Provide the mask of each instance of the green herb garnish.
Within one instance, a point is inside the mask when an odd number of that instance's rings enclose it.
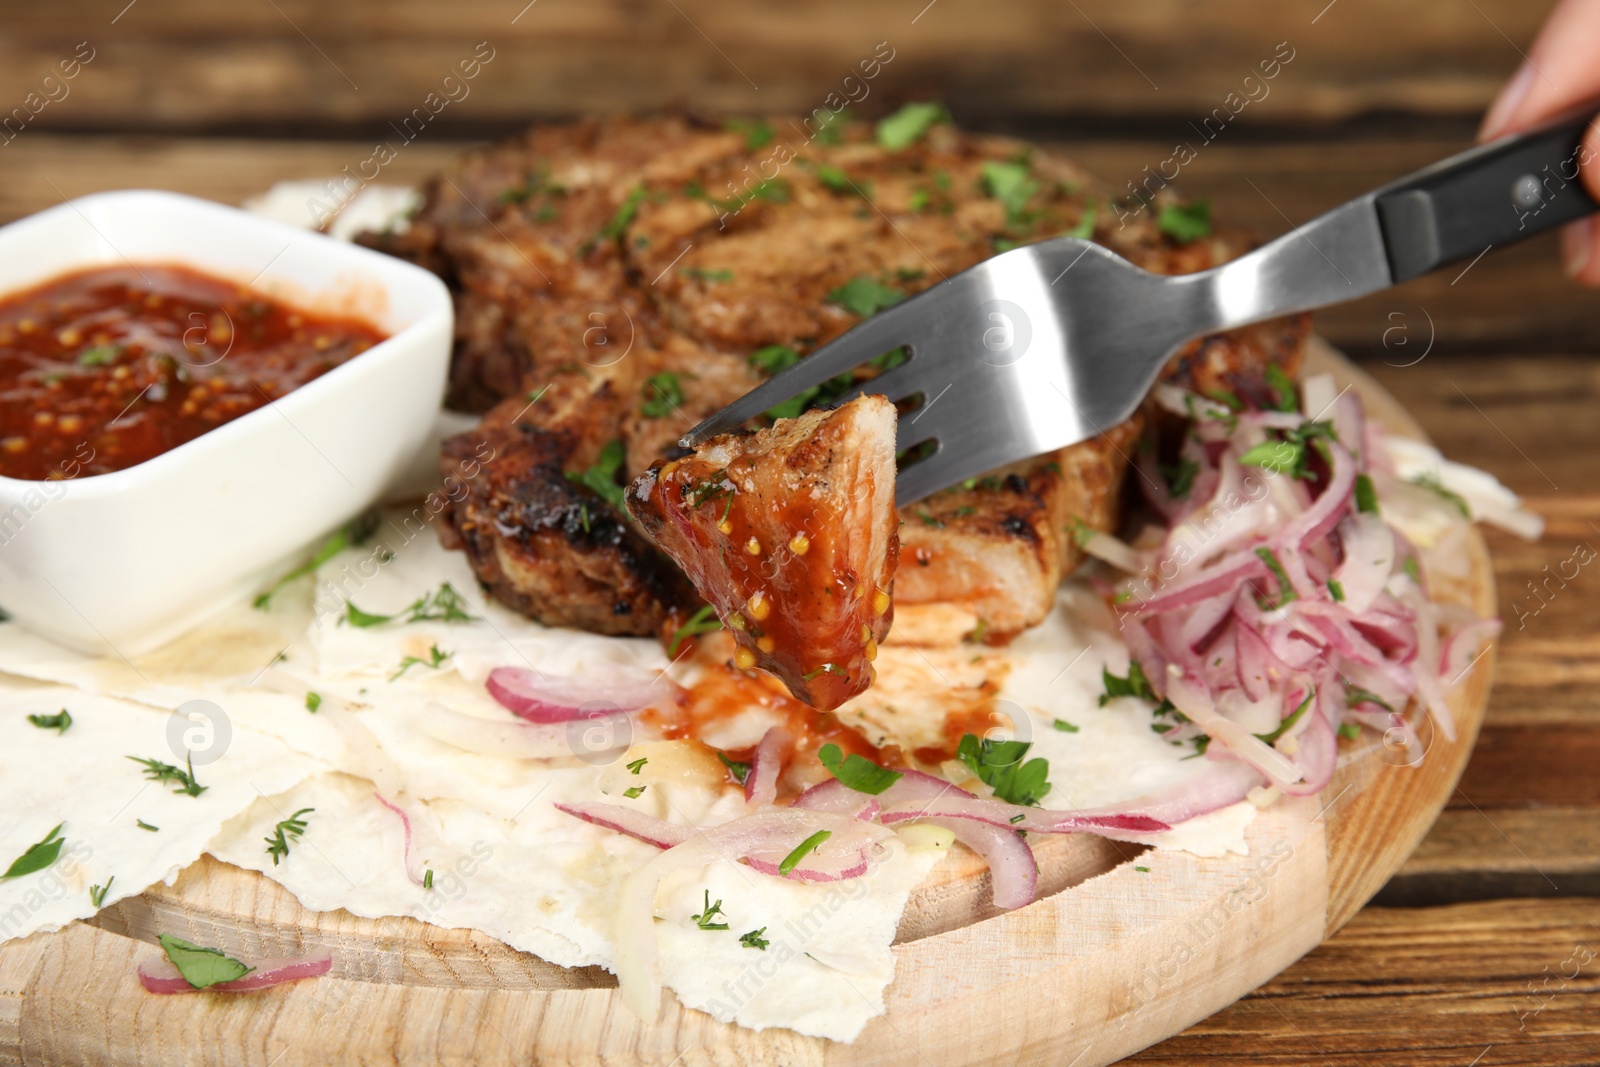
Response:
[[[646,398],[641,406],[641,414],[648,418],[656,419],[666,417],[681,406],[686,399],[680,383],[680,376],[673,372],[660,372],[649,377],[640,392]]]
[[[818,751],[818,759],[841,783],[853,790],[871,795],[880,795],[903,777],[902,773],[882,767],[855,753],[844,755],[838,745],[830,743],[822,746]]]
[[[1099,706],[1104,706],[1114,699],[1120,697],[1131,696],[1153,703],[1160,704],[1165,703],[1157,696],[1138,659],[1130,659],[1127,677],[1120,677],[1112,674],[1107,667],[1102,669],[1104,691],[1099,698]]]
[[[90,346],[80,351],[76,358],[76,363],[81,366],[90,367],[105,366],[116,360],[120,355],[122,350],[119,346],[112,344]]]
[[[773,140],[774,132],[770,124],[764,120],[747,121],[741,120],[731,120],[725,125],[729,131],[744,134],[746,150],[754,151],[763,147]]]
[[[899,303],[904,299],[904,294],[866,275],[859,275],[827,293],[826,301],[841,307],[863,318],[869,317],[881,310]]]
[[[1334,602],[1341,603],[1345,601],[1345,594],[1341,583],[1335,579],[1328,579],[1327,586],[1330,595]]]
[[[1387,711],[1393,713],[1394,709],[1390,704],[1373,692],[1357,687],[1346,685],[1347,703],[1352,704],[1370,703],[1382,708]]]
[[[1254,447],[1243,454],[1238,460],[1242,465],[1255,466],[1277,473],[1292,474],[1302,466],[1305,460],[1305,445],[1286,441],[1268,441]]]
[[[1006,213],[1007,225],[1014,225],[1025,221],[1027,201],[1038,191],[1039,184],[1031,178],[1027,164],[1018,162],[1001,162],[989,161],[982,164],[980,181],[986,194],[1001,203]]]
[[[102,886],[97,884],[90,887],[89,894],[92,906],[97,910],[103,908],[106,896],[111,886],[114,882],[114,875]]]
[[[648,762],[648,757],[640,757],[640,758],[625,765],[629,772],[634,775],[639,775],[642,769]]]
[[[1371,478],[1366,473],[1359,473],[1355,477],[1354,496],[1358,512],[1370,514],[1379,514],[1379,504],[1377,494]]]
[[[1160,231],[1181,243],[1189,243],[1211,234],[1211,213],[1209,201],[1198,200],[1188,204],[1168,204],[1158,213],[1157,224]]]
[[[876,126],[876,138],[880,146],[893,151],[907,148],[916,142],[935,124],[948,120],[948,112],[942,104],[934,102],[917,102],[906,104],[893,114],[879,121]]]
[[[1359,736],[1361,728],[1358,723],[1348,722],[1340,725],[1337,732],[1340,737],[1349,740],[1353,740]]]
[[[136,819],[136,824],[138,828],[151,832],[158,832],[160,828],[145,822],[141,819]]]
[[[744,933],[739,939],[740,943],[746,947],[765,951],[769,946],[770,942],[762,936],[765,932],[766,926]]]
[[[426,890],[431,890],[433,887],[434,873],[431,868],[425,870],[422,886]]]
[[[722,911],[722,900],[712,903],[709,898],[709,891],[705,890],[703,908],[701,913],[691,916],[691,918],[701,930],[725,930],[729,929],[727,922],[714,922],[717,917],[728,918]]]
[[[253,607],[264,611],[270,604],[271,597],[286,584],[302,576],[312,573],[324,563],[349,547],[364,544],[378,528],[379,520],[375,512],[367,512],[348,522],[324,542],[306,563],[283,575],[253,600]]]
[[[297,842],[305,830],[307,825],[301,816],[314,811],[313,807],[295,811],[292,815],[276,824],[273,835],[264,839],[267,845],[266,851],[273,859],[274,866],[278,865],[281,858],[285,857],[289,854],[292,842]]]
[[[344,621],[355,627],[364,628],[377,626],[404,617],[403,622],[408,624],[425,621],[437,621],[454,622],[473,621],[475,617],[466,610],[467,603],[449,582],[443,582],[437,591],[419,598],[400,611],[389,615],[370,613],[360,609],[350,601],[346,601],[347,609]]]
[[[1309,708],[1315,695],[1315,689],[1310,689],[1302,702],[1291,715],[1283,719],[1271,733],[1254,735],[1266,744],[1272,745],[1300,720]]]
[[[307,691],[305,698],[305,706],[309,712],[315,714],[320,708],[322,701],[322,697],[317,693],[313,691]]]
[[[623,795],[629,799],[636,799],[646,790],[647,786],[639,785],[625,789]]]
[[[590,247],[602,240],[614,240],[620,238],[636,217],[639,207],[645,198],[647,192],[642,185],[633,189],[611,218],[590,242]]]
[[[683,624],[674,631],[667,649],[668,658],[675,659],[682,642],[687,638],[714,632],[722,628],[722,622],[715,616],[713,607],[705,605],[699,609]]]
[[[736,782],[742,786],[745,782],[751,768],[750,763],[733,760],[723,752],[719,750],[717,754],[719,759],[723,762]]]
[[[398,670],[388,679],[392,682],[402,676],[413,666],[424,666],[437,670],[453,653],[440,650],[435,644],[430,646],[429,658],[425,659],[409,655],[402,660]]]
[[[1278,582],[1278,592],[1275,600],[1260,603],[1264,610],[1275,610],[1298,598],[1282,565],[1275,554],[1270,548],[1263,546],[1256,549],[1255,553],[1267,566]]]
[[[1285,371],[1276,364],[1269,364],[1265,373],[1266,381],[1274,396],[1274,408],[1279,411],[1292,413],[1298,409],[1298,396],[1295,384]]]
[[[1053,725],[1055,729],[1061,732],[1072,733],[1076,733],[1080,731],[1080,727],[1068,721],[1057,718],[1053,720]]]
[[[791,851],[781,862],[779,866],[779,874],[786,877],[796,868],[805,857],[818,848],[833,835],[830,830],[820,830],[808,837]]]
[[[50,830],[43,839],[28,847],[0,876],[0,880],[7,880],[39,871],[47,868],[56,863],[65,840],[57,835],[65,825],[63,821]]]
[[[69,711],[63,708],[59,713],[53,715],[35,714],[30,714],[26,717],[30,723],[39,729],[56,729],[59,734],[64,734],[72,724],[72,717]]]
[[[1050,791],[1048,761],[1040,757],[1023,762],[1032,742],[1009,740],[989,740],[967,733],[959,742],[957,756],[979,779],[992,788],[997,798],[1018,805],[1034,805]]]
[[[219,950],[194,944],[163,932],[158,939],[168,957],[188,984],[197,989],[205,989],[222,983],[237,980],[255,969],[227,956]]]
[[[1433,492],[1460,514],[1463,519],[1471,519],[1470,509],[1464,497],[1445,487],[1437,475],[1431,472],[1427,472],[1411,480],[1412,484]]]
[[[1071,228],[1063,232],[1065,236],[1086,239],[1092,238],[1096,225],[1098,213],[1097,202],[1090,198],[1086,203],[1082,214],[1078,222]]]
[[[625,453],[621,440],[612,440],[603,447],[595,463],[581,472],[566,471],[565,476],[568,480],[586,487],[616,508],[621,509],[624,505],[624,489],[616,482],[616,475],[623,463]]]
[[[694,267],[686,267],[679,271],[680,275],[695,280],[706,282],[728,282],[733,280],[734,276],[732,270],[722,269],[709,269]]]
[[[155,759],[146,759],[129,756],[125,757],[144,766],[144,777],[162,784],[177,783],[177,788],[171,791],[176,795],[199,796],[209,788],[198,784],[195,778],[192,765],[192,754],[187,754],[187,771]]]

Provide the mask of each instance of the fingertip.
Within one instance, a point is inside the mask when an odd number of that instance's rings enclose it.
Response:
[[[1580,284],[1591,287],[1600,287],[1600,257],[1595,254],[1600,245],[1600,219],[1592,217],[1571,223],[1563,229],[1561,239],[1563,261],[1567,274]]]
[[[1478,134],[1479,141],[1489,141],[1507,131],[1529,95],[1536,72],[1531,62],[1525,60],[1514,75],[1510,78],[1486,113]]]

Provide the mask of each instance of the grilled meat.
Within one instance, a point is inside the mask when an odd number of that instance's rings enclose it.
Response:
[[[834,411],[814,410],[755,433],[715,437],[689,457],[657,463],[630,485],[626,504],[654,541],[682,567],[739,642],[736,666],[765,668],[781,678],[795,697],[821,710],[833,709],[870,686],[877,649],[892,621],[891,588],[896,566],[898,517],[893,504],[896,412],[882,396],[863,396]]]
[[[883,148],[868,123],[775,120],[721,127],[668,116],[545,125],[475,153],[425,187],[425,203],[404,233],[366,236],[363,241],[433,269],[458,291],[458,332],[450,395],[451,406],[482,412],[503,401],[481,431],[454,448],[495,447],[497,460],[452,514],[482,579],[505,601],[539,619],[641,634],[685,593],[660,579],[663,565],[617,510],[565,476],[590,469],[610,441],[619,441],[628,478],[676,453],[675,438],[700,418],[877,310],[975,264],[1001,248],[1066,232],[1092,237],[1145,268],[1171,274],[1204,269],[1242,253],[1250,243],[1237,233],[1176,240],[1159,221],[1177,199],[1164,190],[1148,205],[1127,204],[1068,161],[1013,140],[970,135],[937,123],[909,147]],[[1059,579],[1079,561],[1068,524],[1112,529],[1135,427],[1123,426],[1104,437],[949,491],[902,513],[908,564],[896,593],[907,603],[956,603],[977,614],[997,636],[1034,624],[1048,611]],[[1201,340],[1174,358],[1168,376],[1202,390],[1249,391],[1266,362],[1293,366],[1307,331],[1303,316]],[[587,538],[552,537],[550,511],[562,509],[613,531],[603,566]],[[589,401],[564,410],[573,376],[591,382]],[[540,515],[500,523],[519,501],[538,502]],[[568,605],[574,584],[588,589],[589,609]],[[805,399],[824,404],[844,386],[836,382]],[[526,396],[554,390],[525,414]]]

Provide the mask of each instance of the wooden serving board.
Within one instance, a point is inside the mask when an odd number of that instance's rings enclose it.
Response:
[[[897,978],[886,992],[888,1010],[848,1046],[776,1029],[758,1033],[717,1021],[666,996],[661,1022],[646,1028],[621,1004],[612,975],[598,968],[561,969],[473,931],[440,929],[408,918],[362,919],[343,912],[311,913],[270,879],[203,857],[176,881],[109,907],[93,920],[0,946],[0,1063],[214,1065],[606,1063],[650,1065],[699,1064],[1105,1064],[1176,1033],[1258,987],[1341,927],[1386,881],[1428,830],[1460,777],[1486,707],[1493,653],[1482,656],[1451,698],[1459,730],[1453,743],[1436,734],[1420,768],[1386,759],[1378,743],[1346,760],[1321,797],[1281,800],[1249,826],[1250,855],[1207,860],[1184,853],[1150,852],[1084,835],[1038,840],[1041,899],[1013,913],[994,910],[981,863],[952,856],[913,897],[896,938]],[[256,958],[326,947],[335,955],[330,975],[249,995],[149,996],[138,987],[135,969],[159,930]],[[1422,436],[1414,421],[1377,384],[1320,341],[1312,343],[1306,372],[1328,371],[1363,395],[1370,412],[1397,433]],[[1484,615],[1496,610],[1487,550],[1475,531],[1470,538],[1471,578],[1460,594]]]

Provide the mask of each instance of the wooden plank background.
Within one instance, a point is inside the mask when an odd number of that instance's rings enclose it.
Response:
[[[0,222],[93,190],[150,185],[236,202],[283,178],[325,177],[357,162],[483,41],[495,57],[384,173],[383,180],[413,182],[447,162],[463,145],[545,117],[677,107],[714,115],[798,112],[818,106],[882,40],[896,50],[858,108],[871,116],[911,99],[943,99],[966,126],[1032,135],[1121,183],[1160,161],[1285,41],[1295,57],[1179,178],[1182,188],[1213,200],[1217,216],[1272,236],[1348,198],[1470,144],[1479,116],[1551,7],[1549,0],[1009,0],[893,0],[867,5],[836,0],[484,0],[312,3],[305,0],[62,0],[7,9],[0,45],[0,123],[34,91],[60,96],[0,136]],[[1457,795],[1419,851],[1347,930],[1256,995],[1138,1058],[1176,1064],[1538,1064],[1600,1061],[1600,956],[1573,970],[1579,949],[1600,950],[1600,596],[1600,566],[1553,578],[1580,547],[1600,546],[1600,329],[1596,295],[1568,284],[1548,237],[1319,315],[1318,329],[1379,377],[1452,457],[1492,471],[1550,519],[1541,542],[1490,537],[1506,628],[1489,718]],[[43,80],[85,40],[94,56],[65,87]]]

